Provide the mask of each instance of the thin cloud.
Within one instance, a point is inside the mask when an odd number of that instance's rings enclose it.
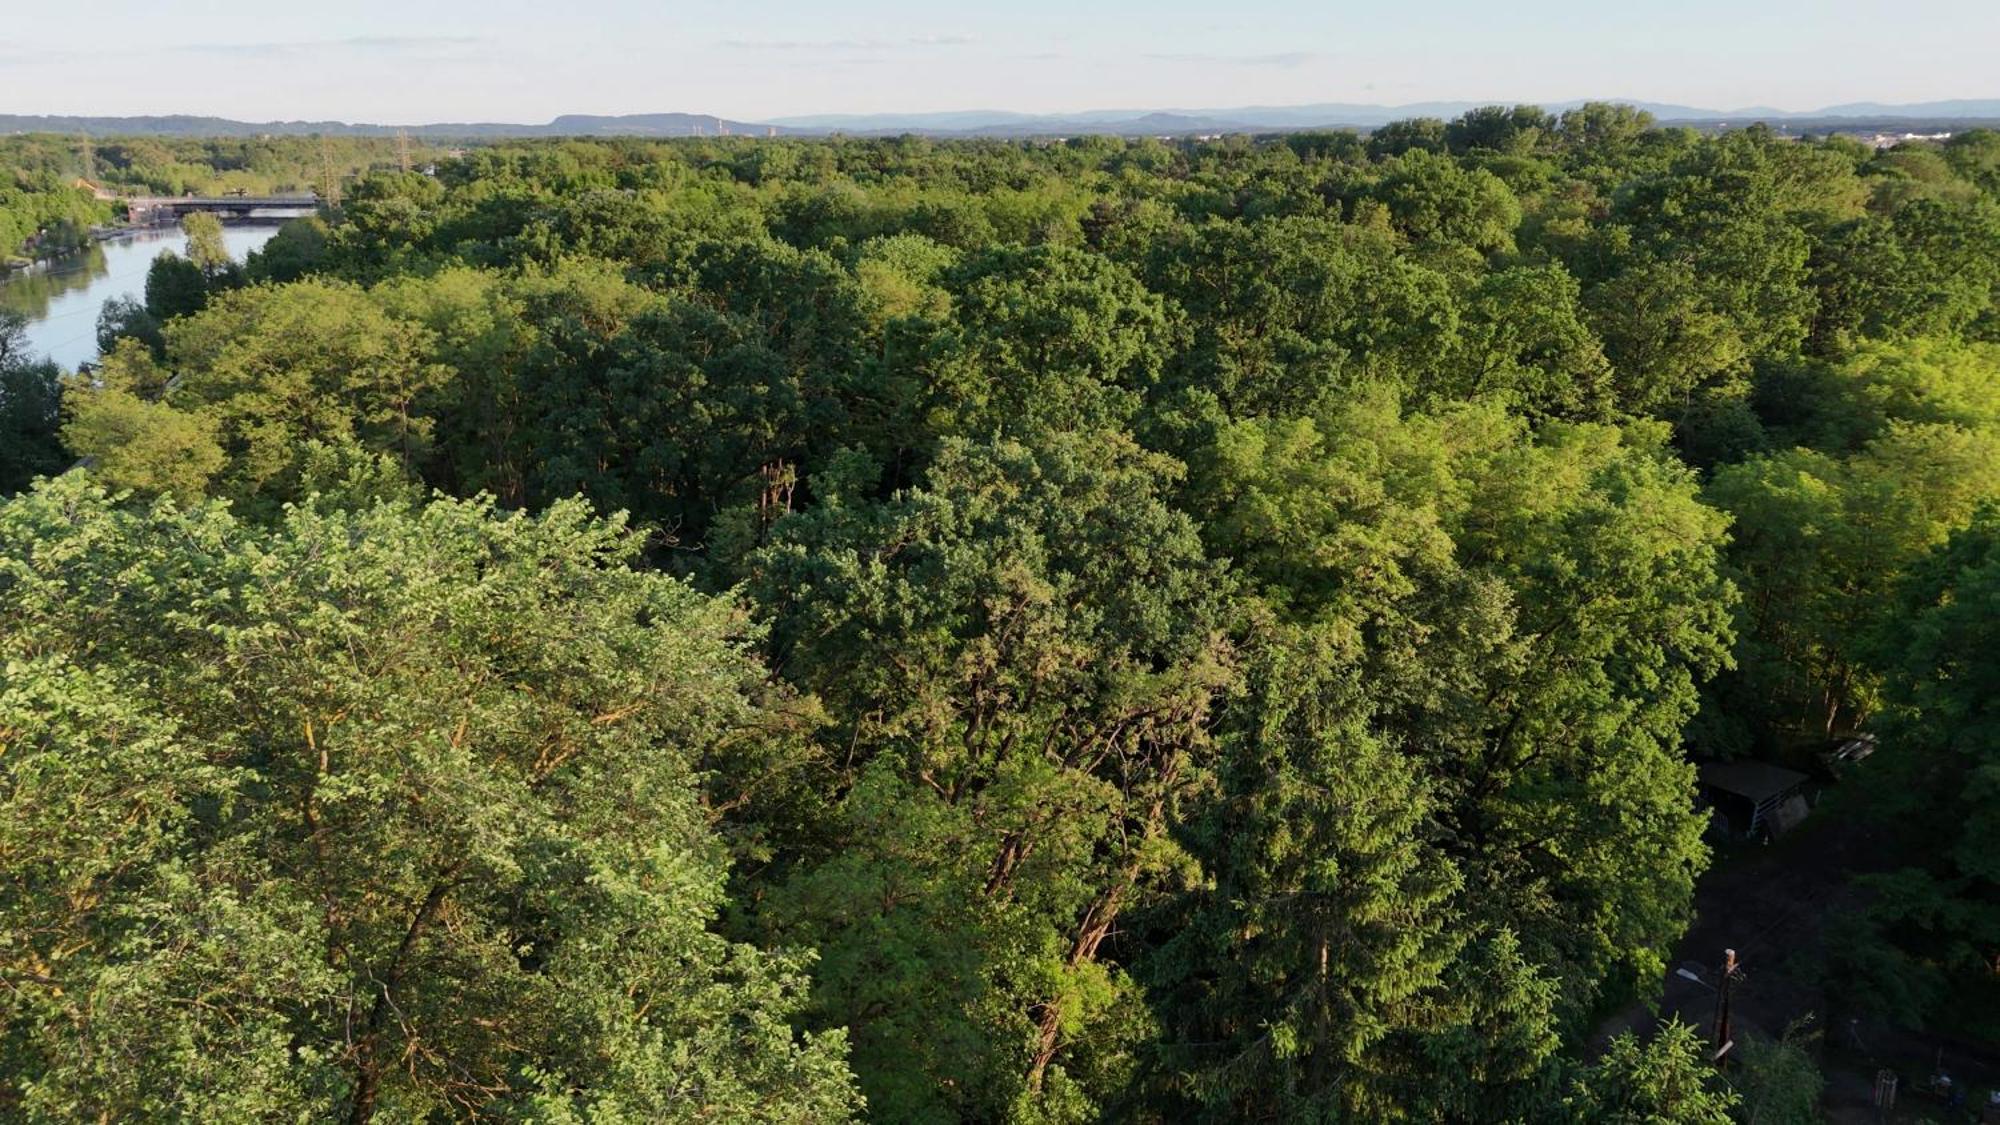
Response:
[[[1150,53],[1146,57],[1153,60],[1170,62],[1251,67],[1268,67],[1281,68],[1302,66],[1320,60],[1323,56],[1315,52],[1295,51],[1261,54],[1236,55],[1207,53]]]
[[[929,35],[895,39],[774,40],[729,39],[719,42],[720,47],[739,50],[806,51],[837,50],[906,50],[969,45],[975,42],[974,37],[961,35]]]
[[[185,44],[166,48],[177,53],[190,53],[265,56],[310,54],[342,51],[349,52],[403,52],[479,45],[484,40],[476,36],[356,36],[323,40]]]
[[[0,41],[0,66],[26,66],[68,63],[84,57],[84,53],[73,49],[38,46],[12,41]]]

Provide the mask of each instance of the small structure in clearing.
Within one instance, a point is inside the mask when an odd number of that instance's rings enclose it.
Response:
[[[1802,790],[1809,778],[1803,773],[1759,761],[1704,762],[1699,769],[1699,781],[1710,801],[1727,819],[1733,830],[1746,837],[1777,836],[1803,820],[1809,810]]]

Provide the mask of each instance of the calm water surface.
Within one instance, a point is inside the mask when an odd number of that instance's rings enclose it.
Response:
[[[114,296],[142,299],[147,270],[155,257],[167,250],[184,253],[186,240],[177,227],[165,227],[90,246],[81,252],[0,278],[0,305],[28,316],[27,338],[33,352],[53,358],[68,371],[97,357],[95,330],[99,309]],[[278,230],[278,222],[225,225],[224,238],[230,253],[240,263],[249,251],[260,247]]]

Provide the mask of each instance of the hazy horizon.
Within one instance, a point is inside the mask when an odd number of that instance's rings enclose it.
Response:
[[[112,116],[191,114],[246,120],[330,120],[391,124],[455,121],[546,121],[559,115],[693,112],[749,121],[816,115],[998,111],[1029,113],[1327,103],[1560,102],[1583,97],[1678,104],[1725,111],[1761,106],[1795,112],[1848,102],[1915,102],[1997,96],[1989,45],[2000,38],[2000,6],[1960,0],[1903,2],[1779,0],[1752,8],[1710,0],[1630,10],[1533,0],[1506,10],[1462,0],[1391,12],[1354,4],[1316,5],[1250,0],[1220,18],[1213,4],[1121,0],[1084,6],[1027,0],[1001,7],[944,9],[902,0],[859,0],[834,12],[780,0],[751,16],[716,1],[659,5],[620,0],[553,6],[498,0],[443,0],[423,7],[359,0],[335,11],[275,9],[241,0],[217,0],[197,19],[133,0],[18,12],[0,40],[0,94],[11,113]]]

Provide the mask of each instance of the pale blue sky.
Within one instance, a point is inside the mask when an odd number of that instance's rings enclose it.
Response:
[[[1800,110],[1843,101],[2000,97],[2000,0],[1627,0],[1394,3],[1341,0],[1019,0],[973,5],[897,0],[342,0],[336,3],[277,0],[12,0],[0,30],[0,110],[23,113],[205,113],[246,119],[321,118],[397,123],[454,120],[543,121],[559,113],[696,112],[745,119],[804,113],[1000,109],[1042,112],[1127,107],[1196,107],[1336,101],[1525,100],[1614,97],[1731,108],[1760,104]]]

